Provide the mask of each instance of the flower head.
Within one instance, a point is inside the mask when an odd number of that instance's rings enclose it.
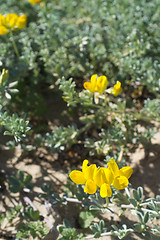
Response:
[[[103,167],[99,168],[95,175],[94,179],[96,184],[97,184],[98,187],[100,187],[100,195],[103,199],[105,197],[109,197],[113,194],[112,193],[110,186],[113,181],[114,175],[113,177],[113,173],[108,169],[110,168],[106,168]]]
[[[108,164],[108,168],[103,167],[97,168],[95,164],[88,166],[88,160],[84,160],[83,163],[82,167],[82,171],[74,170],[71,172],[69,176],[74,183],[78,184],[85,185],[84,192],[86,192],[90,194],[94,194],[99,186],[100,190],[100,196],[103,198],[107,197],[111,197],[112,193],[111,186],[112,184],[116,189],[120,190],[123,189],[127,187],[129,183],[128,179],[129,179],[133,171],[134,170],[130,167],[124,167],[120,169],[114,159],[112,158]]]
[[[29,2],[33,5],[41,2],[43,0],[29,0]]]
[[[74,170],[71,172],[69,176],[74,183],[79,184],[85,184],[84,192],[86,192],[90,194],[94,194],[96,192],[97,188],[97,186],[95,182],[94,183],[94,178],[97,171],[97,168],[95,164],[88,166],[88,160],[84,160],[83,163],[82,167],[82,171]]]
[[[18,29],[21,29],[25,27],[27,23],[27,16],[25,15],[17,16],[19,15],[12,13],[10,13],[5,16],[4,16],[0,14],[0,35],[4,35],[8,33],[10,31],[14,31]]]
[[[95,92],[99,92],[100,94],[104,91],[108,84],[108,82],[107,77],[103,75],[103,76],[98,77],[97,74],[95,74],[91,76],[91,81],[89,82],[85,82],[84,84],[84,88],[88,90],[93,93]]]
[[[133,169],[131,167],[127,166],[120,169],[119,168],[117,164],[113,158],[109,160],[111,161],[106,165],[108,165],[108,169],[110,170],[114,177],[113,176],[113,180],[112,183],[115,188],[119,190],[123,189],[127,187],[129,183],[128,179],[129,179],[133,172]]]
[[[111,93],[116,96],[120,94],[122,91],[123,90],[121,86],[121,82],[117,81],[118,82],[114,85],[112,90]]]

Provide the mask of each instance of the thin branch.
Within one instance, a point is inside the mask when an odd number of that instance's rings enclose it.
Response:
[[[105,236],[109,236],[114,234],[118,234],[120,232],[114,231],[112,232],[103,233],[102,232],[101,237]],[[85,238],[85,239],[89,239],[94,238],[94,235],[90,235],[86,237]],[[127,231],[134,232],[134,230],[130,228],[131,229],[127,229]]]

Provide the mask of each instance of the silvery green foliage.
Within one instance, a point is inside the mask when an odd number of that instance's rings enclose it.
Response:
[[[130,111],[130,107],[127,106],[127,100],[122,99],[118,96],[115,100],[110,94],[108,97],[108,101],[106,105],[103,99],[99,98],[99,103],[95,105],[93,94],[85,90],[80,91],[76,91],[75,87],[76,87],[75,83],[72,79],[66,80],[64,76],[59,81],[59,88],[62,92],[63,96],[62,98],[67,102],[67,106],[77,107],[79,112],[81,116],[79,120],[81,128],[76,128],[77,134],[75,133],[76,137],[74,143],[78,142],[78,138],[82,133],[87,135],[83,142],[83,140],[81,140],[86,148],[90,149],[90,155],[99,154],[106,155],[111,151],[113,143],[122,146],[126,146],[126,144],[131,143],[135,146],[141,143],[145,146],[149,143],[156,132],[155,128],[146,126],[145,130],[142,130],[137,127],[137,120],[144,120],[144,116],[146,116],[145,120],[150,122],[150,119],[154,119],[152,115],[157,116],[158,120],[159,112],[158,99],[152,100],[146,100],[144,108],[139,112],[137,112],[136,106],[133,106],[134,111]],[[91,136],[90,139],[88,136],[92,127],[96,128],[97,132],[97,140]],[[148,110],[145,115],[143,114],[147,108]],[[58,138],[63,138],[63,133]],[[154,107],[154,103],[156,103],[157,108]],[[149,112],[150,107],[153,109]],[[69,131],[70,126],[69,125],[68,130]],[[67,129],[65,127],[65,132]],[[54,131],[51,133],[54,134]],[[147,102],[149,105],[148,107]]]
[[[74,126],[71,126],[67,127],[59,127],[51,133],[47,133],[43,140],[41,141],[44,142],[44,146],[48,147],[55,151],[56,150],[62,151],[63,150],[67,147],[71,146],[72,144],[76,142],[77,132],[77,131]]]
[[[146,119],[149,118],[149,119],[153,119],[159,121],[160,121],[160,99],[158,98],[151,100],[149,99],[145,100],[144,104],[144,108],[141,110],[140,115],[140,116],[145,114]]]
[[[10,42],[7,36],[2,36],[1,46],[0,50],[1,56],[0,60],[2,66],[9,67],[12,73],[17,72],[15,79],[27,77],[29,79],[31,72],[38,79],[37,73],[43,68],[45,75],[47,81],[52,82],[47,78],[51,73],[55,78],[64,76],[67,78],[71,76],[82,81],[81,76],[88,77],[94,73],[106,73],[110,78],[112,75],[112,83],[117,80],[134,84],[137,83],[147,87],[150,92],[157,94],[159,90],[160,84],[159,65],[158,61],[160,52],[159,41],[160,31],[158,26],[159,22],[159,2],[156,0],[148,1],[144,0],[139,2],[138,0],[131,3],[129,0],[123,1],[118,0],[110,1],[97,0],[93,2],[84,0],[80,1],[75,0],[71,1],[64,0],[51,2],[46,0],[42,8],[39,4],[32,6],[26,2],[6,0],[1,2],[1,13],[12,12],[22,12],[28,15],[28,26],[19,33],[15,35],[16,40],[21,57],[21,61],[18,65]]]
[[[29,121],[25,120],[25,115],[21,117],[20,117],[16,114],[11,115],[11,116],[6,112],[1,112],[0,115],[0,120],[1,128],[2,130],[2,125],[6,130],[4,131],[4,135],[8,135],[13,136],[16,142],[20,142],[20,141],[25,139],[26,137],[27,132],[31,129],[29,125]]]
[[[114,202],[118,205],[120,209],[121,215],[124,213],[126,209],[130,210],[130,214],[136,215],[138,220],[138,221],[133,224],[134,225],[129,227],[125,224],[123,224],[120,228],[115,225],[111,225],[112,229],[108,229],[109,231],[106,230],[104,220],[100,220],[99,224],[95,223],[92,225],[90,227],[94,234],[93,237],[98,238],[101,236],[107,236],[111,235],[116,236],[120,239],[122,239],[131,233],[135,233],[143,234],[141,235],[147,239],[149,239],[158,240],[160,235],[160,230],[158,226],[159,225],[154,224],[154,219],[159,219],[160,217],[160,197],[156,195],[156,198],[150,198],[143,200],[143,189],[142,187],[138,187],[136,191],[136,189],[132,189],[132,197],[126,196],[120,192],[116,193],[112,200]],[[105,208],[106,207],[101,207],[101,209],[99,205],[99,209],[95,209],[103,212]],[[112,209],[111,205],[108,205],[108,209],[110,208]],[[148,224],[148,223],[150,219],[150,224]],[[87,238],[91,238],[91,236]],[[94,210],[94,208],[91,209]]]

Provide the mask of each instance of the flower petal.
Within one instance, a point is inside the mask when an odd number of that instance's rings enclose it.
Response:
[[[111,197],[112,193],[112,191],[109,185],[105,183],[103,184],[102,185],[100,189],[100,196],[103,198],[107,197]]]
[[[6,17],[0,14],[0,25],[6,26]]]
[[[18,19],[16,24],[19,29],[21,29],[25,27],[27,23],[27,17],[24,13],[23,15],[21,15]]]
[[[128,179],[129,179],[133,172],[133,169],[131,167],[127,166],[120,169],[120,175],[123,176],[124,176]]]
[[[96,192],[97,188],[96,184],[95,183],[95,182],[90,179],[88,180],[87,181],[85,185],[84,192],[86,192],[90,194],[94,194]]]
[[[85,82],[83,85],[86,90],[88,90],[93,93],[95,92],[94,89],[93,84],[92,86],[91,82]]]
[[[86,171],[84,170],[89,166],[87,166],[88,164],[88,160],[85,159],[83,162],[82,167],[82,172]]]
[[[108,85],[108,81],[106,76],[103,75],[103,76],[98,77],[96,86],[96,90],[101,94],[107,86]]]
[[[102,187],[100,186],[105,183],[111,185],[111,184],[113,180],[113,175],[111,171],[110,172],[109,168],[106,168],[103,167],[99,168],[95,175],[94,180],[98,187]]]
[[[118,176],[114,179],[113,184],[113,186],[117,189],[119,190],[123,189],[127,187],[129,183],[128,179],[124,176]]]
[[[109,160],[111,161],[108,163],[107,164],[110,170],[115,177],[119,175],[119,168],[117,164],[113,158]]]
[[[96,173],[98,169],[97,168],[95,164],[93,164],[91,165],[85,169],[84,174],[85,179],[88,180],[90,179],[93,180]]]
[[[9,13],[8,15],[7,13],[6,19],[7,25],[12,28],[16,27],[16,24],[18,19],[18,15],[13,13]]]
[[[6,27],[2,26],[0,26],[0,35],[4,35],[8,33],[8,31]]]
[[[113,89],[112,94],[116,96],[120,94],[122,91],[123,90],[121,86],[121,82],[117,81],[118,82],[114,85]]]
[[[74,183],[79,184],[85,184],[86,181],[84,177],[84,173],[82,173],[82,172],[77,170],[73,170],[69,175],[69,176]]]
[[[97,78],[97,74],[95,74],[91,76],[91,82],[94,86],[96,84]]]

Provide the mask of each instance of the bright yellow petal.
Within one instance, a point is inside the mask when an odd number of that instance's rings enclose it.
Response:
[[[112,92],[112,94],[116,96],[120,94],[122,91],[123,90],[121,86],[121,82],[117,81],[117,82],[114,86]]]
[[[97,90],[96,91],[97,79],[97,74],[95,74],[91,76],[91,80],[92,92],[96,92]]]
[[[21,29],[25,27],[27,23],[27,16],[24,14],[25,15],[21,15],[18,19],[16,25],[19,29]]]
[[[117,189],[119,190],[123,189],[127,187],[129,183],[128,179],[124,176],[118,176],[114,179],[113,184],[113,186]]]
[[[95,92],[94,89],[93,84],[92,86],[91,82],[85,82],[83,85],[86,90],[88,90],[93,93]]]
[[[30,0],[28,1],[32,4],[35,4],[41,2],[43,0]]]
[[[90,179],[93,180],[95,175],[97,171],[97,168],[95,164],[93,164],[91,165],[85,169],[84,174],[85,179],[88,180]]]
[[[2,26],[0,26],[0,35],[4,35],[8,33],[8,31],[6,27]]]
[[[123,176],[124,176],[128,179],[129,179],[133,172],[133,169],[131,167],[127,166],[120,169],[120,175]]]
[[[13,13],[9,13],[6,17],[6,21],[8,26],[12,28],[16,27],[17,19],[18,21],[18,15]]]
[[[81,171],[75,170],[73,170],[69,175],[69,176],[74,183],[79,184],[85,184],[86,180],[85,181],[84,175]]]
[[[104,182],[105,184],[106,178],[104,171],[104,168],[99,168],[96,174],[95,175],[94,180],[98,187],[102,187],[101,186]]]
[[[103,184],[102,185],[100,189],[100,196],[103,198],[107,197],[111,197],[112,193],[112,191],[109,185],[105,183]]]
[[[108,82],[107,77],[103,75],[103,76],[98,77],[96,86],[97,90],[100,94],[104,91],[108,84]]]
[[[85,159],[83,162],[82,167],[82,172],[85,172],[85,170],[88,166],[88,160]]]
[[[95,74],[91,76],[91,82],[94,86],[96,84],[97,78],[97,74]]]
[[[118,82],[114,85],[115,89],[119,89],[121,86],[121,82],[117,81]]]
[[[6,26],[6,17],[0,14],[0,25],[5,26]]]
[[[114,177],[119,175],[119,168],[117,164],[113,158],[109,160],[111,161],[108,163],[107,164],[109,168],[109,169],[112,173],[114,176]]]
[[[96,184],[95,183],[95,182],[90,179],[88,180],[87,181],[85,185],[84,192],[86,192],[90,194],[94,194],[96,192],[97,188]]]
[[[113,181],[114,177],[113,173],[109,168],[105,168],[104,170],[107,181],[108,184],[111,185]]]
[[[103,167],[99,168],[95,175],[94,180],[98,187],[102,187],[100,186],[105,183],[111,185],[111,184],[113,180],[113,175],[111,171],[110,172],[109,168],[106,168]]]

